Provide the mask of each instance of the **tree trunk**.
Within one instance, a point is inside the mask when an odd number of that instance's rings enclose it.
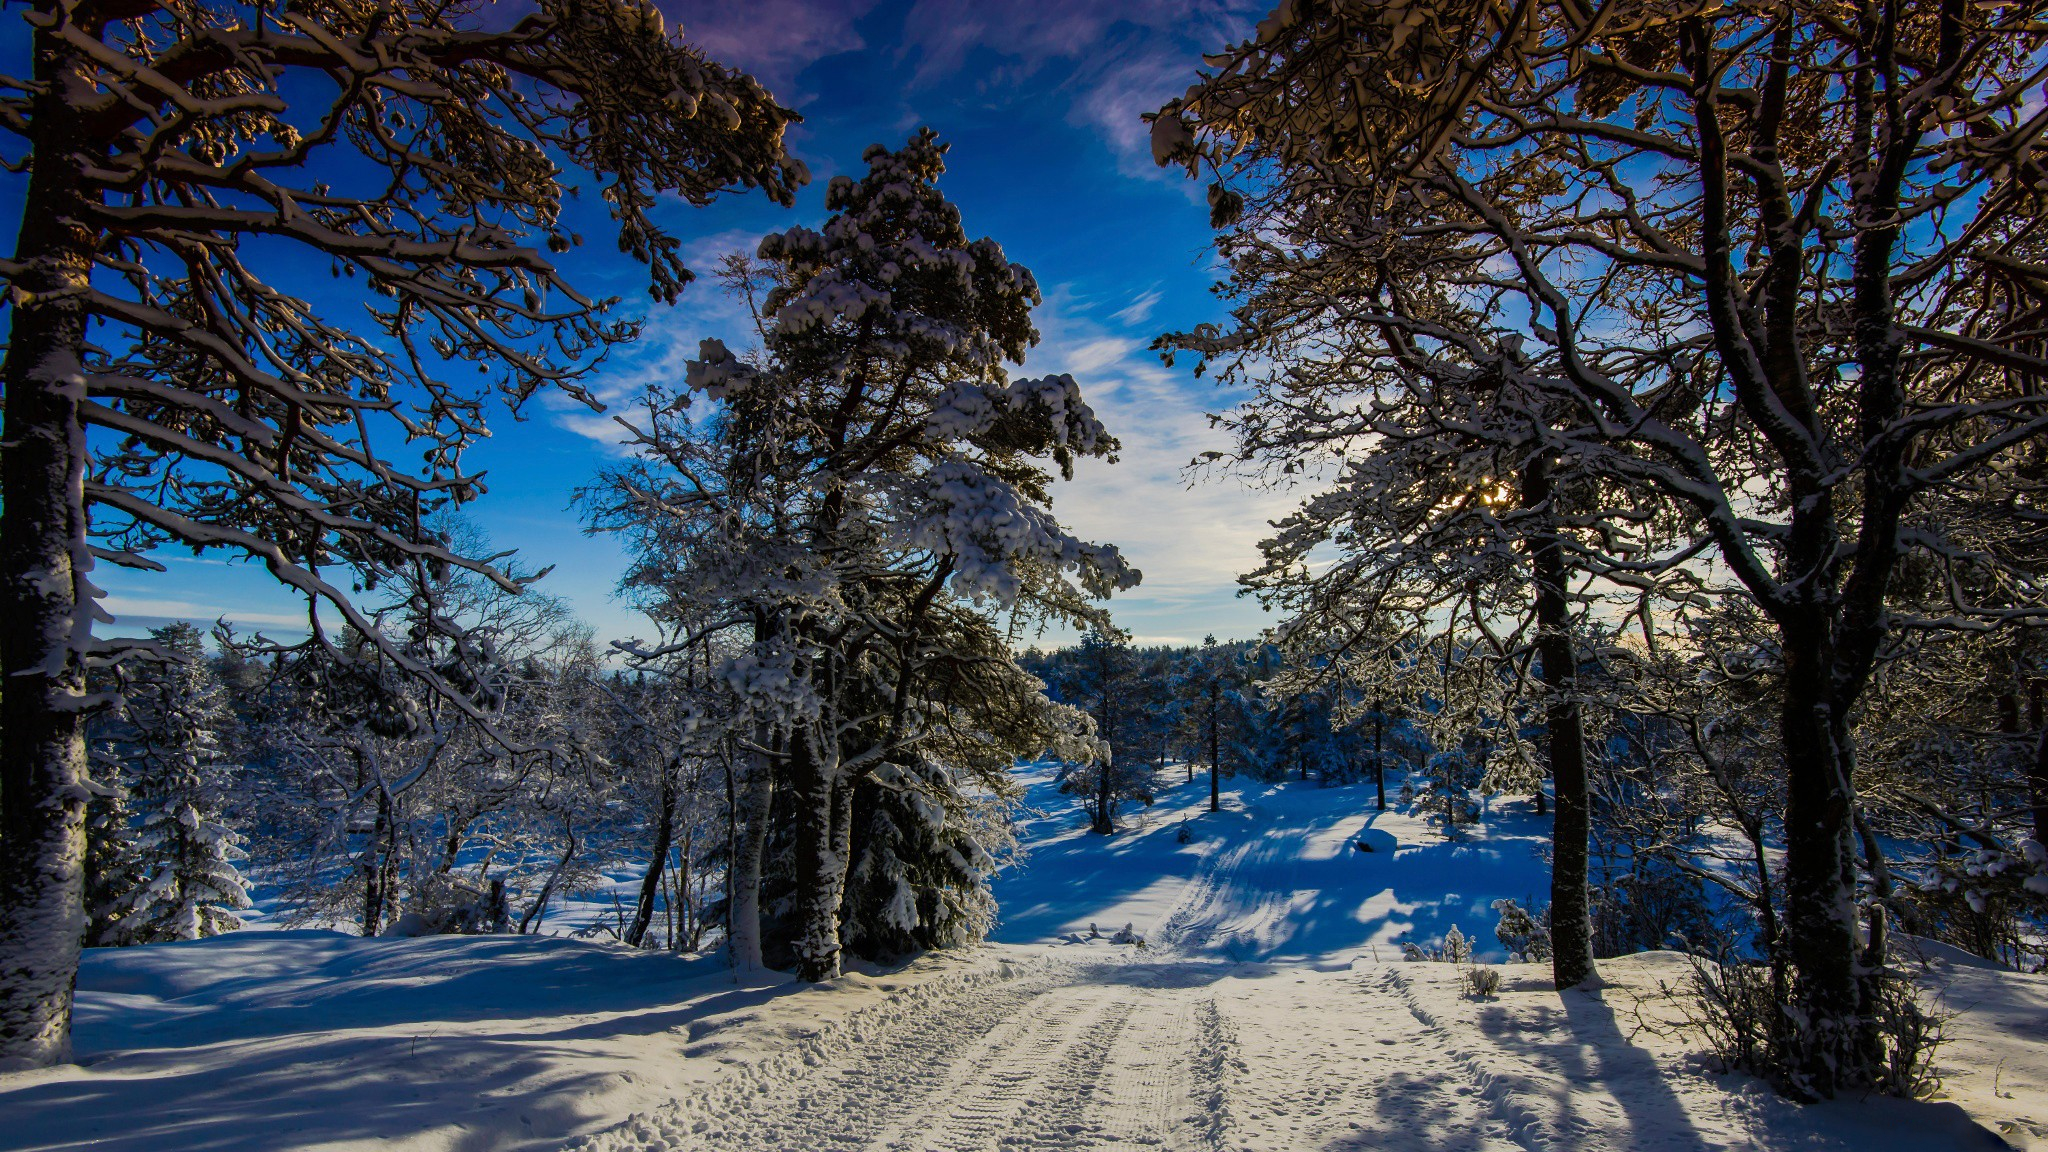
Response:
[[[1577,695],[1577,655],[1573,641],[1567,587],[1569,578],[1562,543],[1553,532],[1526,541],[1534,580],[1534,604],[1538,627],[1537,645],[1546,696],[1546,753],[1556,790],[1551,897],[1554,985],[1560,989],[1578,986],[1595,976],[1588,871],[1590,816],[1582,711]],[[1540,453],[1524,468],[1523,506],[1538,509],[1549,505],[1554,495],[1548,462]]]
[[[370,837],[365,847],[365,858],[361,866],[364,873],[364,899],[361,918],[360,933],[364,938],[376,937],[382,929],[384,911],[389,899],[389,845],[393,832],[393,818],[390,795],[380,788],[378,792],[378,806]]]
[[[639,949],[651,922],[673,836],[675,798],[675,779],[680,766],[672,759],[664,768],[658,792],[658,806],[654,839],[638,896],[634,917],[624,934],[624,944]]]
[[[794,853],[796,923],[793,944],[798,979],[814,982],[832,980],[841,974],[840,940],[838,919],[847,865],[840,853],[839,834],[841,826],[837,752],[826,737],[815,736],[794,749],[793,787],[796,825]]]
[[[1376,706],[1374,720],[1374,739],[1373,752],[1374,774],[1377,795],[1376,800],[1377,810],[1385,811],[1387,807],[1384,778],[1383,746],[1384,712],[1384,701],[1380,701]]]
[[[41,1066],[69,1060],[72,997],[86,920],[83,903],[87,763],[82,724],[88,701],[82,656],[92,642],[93,590],[84,497],[87,450],[83,425],[85,324],[79,297],[88,287],[95,236],[85,225],[74,150],[86,147],[66,95],[91,89],[71,55],[38,31],[35,37],[35,127],[44,144],[35,147],[15,253],[14,307],[4,366],[4,419],[0,425],[0,605],[0,847],[0,1071]]]
[[[1213,681],[1210,687],[1209,730],[1210,789],[1209,812],[1220,812],[1220,751],[1218,703],[1219,688]]]
[[[522,917],[518,926],[518,934],[524,935],[537,930],[544,918],[545,909],[562,877],[579,849],[579,838],[572,825],[565,821],[565,848],[534,902]]]
[[[1826,1098],[1840,1087],[1857,1087],[1873,1065],[1875,1044],[1863,1017],[1863,987],[1859,976],[1853,835],[1853,754],[1843,718],[1829,697],[1824,623],[1808,627],[1785,627],[1786,685],[1781,719],[1787,783],[1784,885],[1786,899],[1785,939],[1797,978],[1794,1009],[1808,1024],[1799,1045],[1808,1090]]]
[[[692,888],[693,832],[686,826],[675,865],[672,869],[675,895],[670,905],[670,918],[669,947],[671,951],[686,950],[693,953],[698,950],[701,940],[701,918]],[[678,944],[687,942],[688,948],[683,950]]]
[[[2035,841],[2048,849],[2048,726],[2041,730],[2030,764],[2030,784],[2034,834]]]
[[[1094,831],[1099,834],[1108,835],[1114,832],[1111,809],[1111,794],[1113,759],[1113,752],[1106,755],[1099,766],[1096,811],[1094,815]]]
[[[774,795],[774,763],[766,751],[770,738],[764,726],[755,732],[755,750],[746,753],[743,786],[743,810],[738,813],[740,833],[731,872],[732,891],[728,909],[728,940],[734,968],[755,973],[765,967],[762,951],[760,909],[760,891]]]

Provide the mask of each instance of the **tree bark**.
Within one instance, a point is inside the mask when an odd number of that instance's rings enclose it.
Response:
[[[34,45],[37,136],[65,145],[35,147],[14,258],[20,264],[4,366],[4,417],[0,423],[0,568],[0,726],[0,1071],[36,1067],[69,1060],[72,995],[86,920],[83,904],[87,764],[82,718],[89,704],[83,658],[92,641],[93,605],[84,493],[87,447],[79,409],[86,396],[83,356],[86,320],[79,297],[88,289],[95,235],[87,226],[76,156],[87,147],[65,94],[91,89],[72,53],[38,31]]]
[[[1801,1045],[1808,1090],[1828,1098],[1840,1087],[1857,1087],[1874,1060],[1874,1040],[1863,1017],[1864,998],[1858,960],[1853,831],[1853,755],[1841,709],[1830,699],[1825,621],[1785,627],[1786,683],[1781,720],[1787,781],[1785,893],[1786,905],[1785,942],[1797,976],[1795,1008],[1809,1024]]]
[[[742,790],[743,810],[738,815],[740,833],[731,875],[732,893],[728,910],[728,941],[734,968],[756,973],[765,967],[761,938],[760,893],[774,794],[775,768],[767,752],[769,735],[764,725],[755,732],[755,749],[745,754],[746,767]]]
[[[1209,690],[1210,701],[1208,718],[1209,724],[1210,795],[1209,812],[1220,812],[1219,698],[1220,686],[1212,680]]]
[[[651,922],[673,836],[676,776],[680,766],[672,759],[664,768],[658,792],[658,807],[654,839],[640,888],[633,920],[624,934],[624,944],[639,949]]]
[[[1383,745],[1384,713],[1385,701],[1376,703],[1374,718],[1374,736],[1373,755],[1377,810],[1385,811],[1387,807],[1384,778]]]
[[[1590,820],[1582,709],[1577,697],[1577,655],[1572,637],[1567,585],[1568,575],[1562,543],[1554,532],[1544,532],[1527,541],[1534,582],[1534,604],[1538,627],[1537,645],[1546,696],[1546,753],[1556,790],[1551,898],[1554,985],[1560,989],[1578,986],[1595,976],[1588,871]],[[1523,500],[1525,507],[1544,508],[1555,496],[1548,462],[1540,453],[1523,470]]]
[[[813,982],[831,980],[842,974],[838,918],[847,866],[840,847],[841,815],[836,750],[825,743],[831,737],[814,735],[795,750],[792,778],[796,820],[794,867],[796,880],[794,949],[798,979]]]

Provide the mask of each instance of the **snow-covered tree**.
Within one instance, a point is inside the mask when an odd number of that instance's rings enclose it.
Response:
[[[307,648],[273,662],[272,682],[256,698],[263,861],[276,867],[289,917],[315,923],[354,923],[364,935],[378,935],[413,911],[407,932],[459,919],[452,911],[489,891],[493,866],[514,896],[530,896],[529,911],[585,858],[563,849],[603,820],[603,803],[617,781],[588,771],[602,759],[610,712],[598,705],[598,656],[587,629],[569,620],[563,603],[532,588],[513,567],[511,589],[458,566],[418,566],[381,587],[386,595],[364,613],[398,650],[394,659],[365,634],[346,630],[327,648]],[[437,522],[440,536],[481,552],[489,547],[477,528],[445,516]],[[409,670],[429,668],[431,683]]]
[[[84,942],[87,947],[131,944],[129,918],[147,881],[138,847],[127,782],[120,761],[110,745],[94,750],[94,791],[88,803],[86,816],[83,901],[88,923]]]
[[[1049,513],[1051,467],[1068,475],[1077,456],[1109,457],[1117,447],[1067,376],[1021,379],[1007,373],[1036,339],[1029,311],[1040,300],[1035,281],[990,239],[971,240],[937,186],[946,147],[922,130],[900,150],[870,147],[864,177],[836,177],[826,192],[830,217],[818,231],[801,226],[762,239],[763,272],[735,277],[756,306],[761,348],[745,357],[707,339],[680,389],[651,391],[633,435],[641,457],[590,492],[593,521],[634,534],[643,566],[627,577],[671,624],[663,647],[634,647],[644,659],[699,643],[724,642],[724,672],[753,728],[749,843],[737,864],[734,937],[740,962],[753,963],[748,909],[768,792],[779,792],[796,822],[789,839],[793,963],[807,980],[838,973],[850,806],[855,786],[923,737],[933,714],[930,694],[948,692],[961,659],[951,640],[976,632],[974,620],[1005,611],[1088,626],[1103,621],[1093,601],[1137,580],[1113,548],[1076,540]]]
[[[1060,790],[1079,796],[1088,807],[1092,831],[1108,836],[1117,830],[1116,817],[1129,801],[1152,802],[1156,764],[1146,760],[1157,739],[1146,722],[1145,705],[1149,693],[1140,662],[1124,633],[1110,628],[1090,628],[1059,663],[1048,684],[1055,697],[1092,716],[1099,752],[1062,768]]]
[[[96,561],[151,568],[146,552],[165,541],[252,558],[289,587],[374,638],[337,569],[381,574],[415,559],[488,570],[485,560],[448,553],[423,530],[426,512],[482,491],[460,462],[496,395],[516,404],[547,388],[589,399],[577,382],[605,346],[633,336],[637,325],[572,287],[549,257],[578,242],[563,217],[563,163],[598,179],[622,248],[651,265],[653,294],[671,300],[690,276],[653,208],[670,192],[701,203],[731,185],[759,186],[786,204],[803,174],[781,143],[790,116],[753,80],[710,61],[669,34],[654,6],[632,0],[542,0],[513,14],[420,0],[177,4],[146,1],[119,5],[55,3],[21,9],[19,62],[34,73],[0,79],[0,129],[17,141],[12,163],[27,173],[13,255],[0,265],[9,306],[0,502],[0,710],[0,995],[0,1064],[39,1065],[64,1058],[82,915],[81,888],[88,663],[105,654],[94,638]],[[333,272],[316,307],[304,273]],[[381,453],[399,443],[418,469]]]
[[[1210,786],[1209,811],[1221,811],[1220,786],[1223,778],[1247,766],[1247,753],[1256,740],[1256,709],[1243,644],[1218,645],[1211,635],[1201,648],[1185,652],[1171,672],[1170,690],[1182,703],[1181,711],[1192,759],[1207,766]]]
[[[2002,563],[1958,545],[1927,507],[2017,463],[2048,431],[2037,323],[2039,165],[2029,158],[2048,126],[2023,101],[2047,39],[2030,9],[1933,5],[1854,12],[1801,2],[1679,11],[1651,0],[1611,6],[1355,2],[1282,6],[1154,122],[1155,155],[1224,176],[1211,199],[1224,219],[1277,183],[1324,194],[1384,251],[1450,252],[1460,288],[1494,304],[1499,339],[1475,343],[1437,323],[1434,298],[1371,282],[1352,306],[1430,362],[1510,379],[1567,418],[1532,424],[1547,456],[1614,486],[1600,518],[1646,529],[1578,540],[1596,570],[1645,576],[1690,570],[1703,550],[1772,623],[1786,671],[1779,717],[1786,795],[1787,944],[1796,973],[1788,1084],[1827,1096],[1886,1082],[1885,1040],[1874,1027],[1883,929],[1857,900],[1855,713],[1889,640],[1908,629],[2038,618],[2044,600],[2015,568],[2005,597],[1977,598],[1952,581],[1941,612],[1900,618],[1889,593],[1910,569]]]
[[[1496,937],[1514,960],[1529,962],[1549,960],[1551,948],[1546,912],[1533,913],[1511,898],[1503,898],[1494,901],[1490,907],[1499,914],[1495,929]]]
[[[126,778],[140,810],[133,842],[141,881],[108,918],[118,922],[121,939],[129,943],[198,939],[242,927],[239,912],[249,907],[248,885],[236,865],[247,858],[240,835],[227,824],[226,798],[239,766],[234,755],[236,717],[208,660],[197,628],[182,622],[152,631],[162,657],[138,664],[124,690],[125,738],[122,748]]]

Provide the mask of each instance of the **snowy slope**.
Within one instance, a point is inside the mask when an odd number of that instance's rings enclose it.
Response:
[[[1050,943],[1096,924],[1106,933],[1130,923],[1153,944],[1190,957],[1346,966],[1357,955],[1398,958],[1400,942],[1438,943],[1454,924],[1475,940],[1483,958],[1505,958],[1492,934],[1494,900],[1507,896],[1532,905],[1547,901],[1548,867],[1539,856],[1549,836],[1550,818],[1531,816],[1526,799],[1499,804],[1457,843],[1445,842],[1436,828],[1397,810],[1393,796],[1401,778],[1389,774],[1389,811],[1377,812],[1371,785],[1330,788],[1294,782],[1273,786],[1227,781],[1224,812],[1207,812],[1208,781],[1171,772],[1156,804],[1129,814],[1125,829],[1107,839],[1090,832],[1075,799],[1057,794],[1048,768],[1026,768],[1027,808],[1040,814],[1021,825],[1029,856],[999,876],[995,888],[1003,912],[994,939],[1012,943]],[[1192,839],[1177,843],[1183,820]],[[1356,851],[1353,842],[1371,844],[1373,852]]]
[[[80,1066],[0,1078],[0,1149],[540,1149],[572,1144],[589,1152],[1030,1149],[1332,1150],[1801,1149],[1883,1152],[2000,1147],[1989,1127],[2026,1149],[2048,1125],[2048,982],[1934,957],[1927,974],[1959,1015],[1944,1070],[1954,1104],[1848,1101],[1800,1109],[1745,1078],[1712,1075],[1671,1025],[1685,961],[1665,953],[1602,962],[1603,990],[1556,994],[1542,968],[1511,966],[1498,1000],[1466,999],[1457,966],[1394,961],[1399,940],[1434,941],[1453,923],[1489,944],[1493,897],[1541,895],[1540,821],[1507,804],[1470,841],[1453,845],[1404,815],[1371,813],[1370,789],[1290,785],[1226,791],[1227,812],[1205,814],[1206,782],[1174,786],[1115,838],[1089,835],[1075,805],[1030,769],[1035,815],[1022,824],[1033,853],[999,877],[1000,943],[806,989],[777,981],[739,988],[713,959],[689,960],[558,938],[454,938],[365,941],[323,932],[245,933],[203,942],[91,953],[80,984]],[[1106,934],[1129,922],[1149,939],[1142,949],[1088,934],[1091,920]]]

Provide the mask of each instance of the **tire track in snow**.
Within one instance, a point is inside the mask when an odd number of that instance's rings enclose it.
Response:
[[[940,1092],[898,1123],[910,1133],[886,1146],[888,1152],[976,1152],[1097,1147],[1092,1126],[1083,1119],[1113,1049],[1138,1005],[1127,987],[1096,986],[1065,989],[1029,1007],[1070,1011],[1066,1020],[1047,1026],[1043,1013],[1025,1024],[1019,1043],[1003,1046],[996,1061],[953,1092]]]
[[[1140,996],[1133,1018],[1101,1076],[1101,1103],[1095,1111],[1103,1149],[1178,1147],[1194,1113],[1184,1074],[1190,1063],[1194,1005],[1183,996],[1156,993]]]
[[[1033,1002],[1073,982],[1064,973],[1038,972],[1019,977],[966,979],[864,1009],[835,1031],[687,1095],[653,1114],[639,1115],[571,1145],[586,1152],[761,1152],[772,1148],[862,1152],[890,1116],[930,1095],[965,1047],[971,1055],[994,1029],[1023,1016]]]
[[[1128,1007],[1115,1005],[1106,987],[1074,986],[1055,990],[1024,1006],[1022,1011],[990,1031],[923,1099],[915,1102],[869,1142],[874,1152],[952,1152],[991,1147],[1024,1113],[1073,1080],[1076,1066],[1086,1064],[1106,1022],[1120,1028]],[[1114,1014],[1120,1006],[1124,1012],[1107,1022],[1105,1012]]]
[[[1212,848],[1202,856],[1193,877],[1184,888],[1173,909],[1164,917],[1155,933],[1158,944],[1181,952],[1208,947],[1220,920],[1229,911],[1222,905],[1228,888],[1224,878],[1238,870],[1257,845],[1256,841],[1248,840],[1233,846]]]

